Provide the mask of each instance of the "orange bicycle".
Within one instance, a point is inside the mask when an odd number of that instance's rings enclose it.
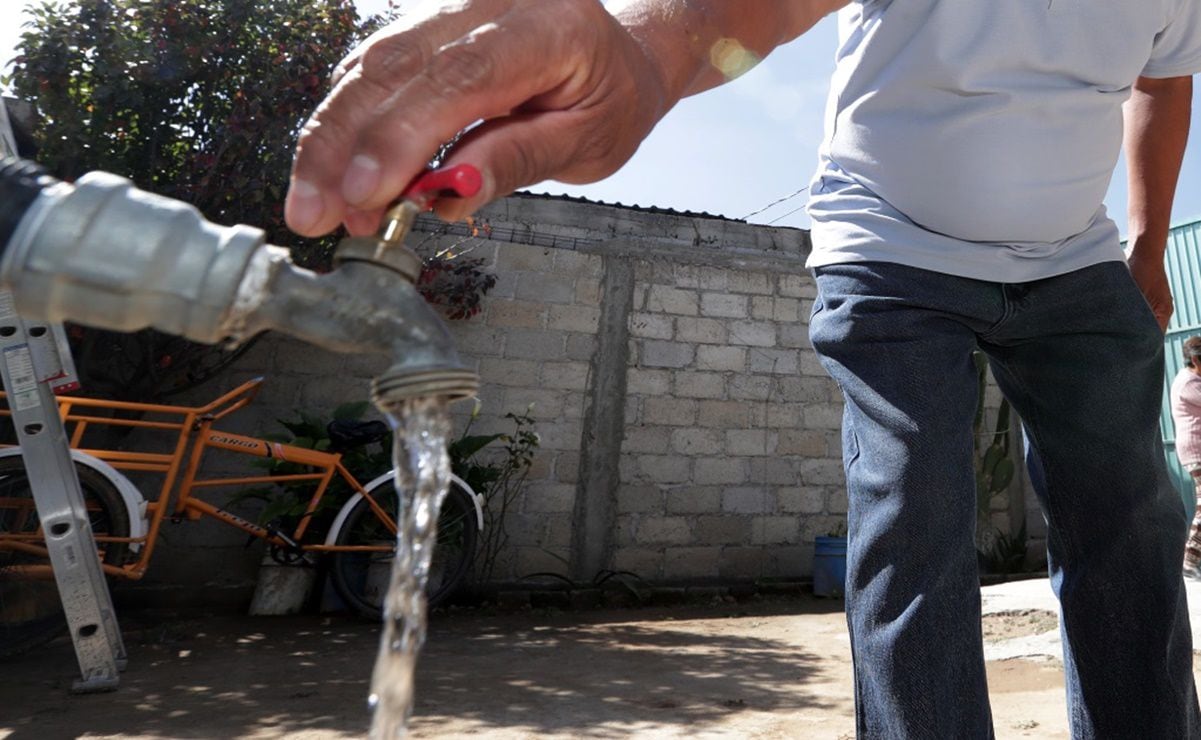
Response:
[[[395,547],[397,498],[391,470],[363,484],[342,463],[342,452],[386,439],[389,430],[382,421],[330,423],[331,448],[327,452],[214,429],[212,425],[253,401],[263,379],[255,378],[201,407],[160,405],[63,396],[57,399],[105,573],[115,579],[137,580],[146,574],[165,516],[179,523],[210,517],[266,541],[278,562],[289,563],[326,557],[333,585],[348,607],[363,616],[379,619]],[[61,606],[19,446],[0,448],[0,655],[20,652],[53,637],[62,628]],[[461,479],[452,475],[452,486],[442,506],[427,592],[432,606],[446,600],[459,587],[474,558],[478,533],[483,526],[482,498]],[[287,531],[277,524],[257,524],[196,496],[200,490],[298,482],[314,487],[301,516]],[[201,477],[201,461],[221,452],[293,463],[305,472],[234,477]],[[169,440],[171,452],[130,451],[97,445],[98,431],[106,427],[146,430]],[[336,476],[352,491],[325,532],[314,532],[311,526]],[[157,497],[148,500],[123,471],[162,475]]]

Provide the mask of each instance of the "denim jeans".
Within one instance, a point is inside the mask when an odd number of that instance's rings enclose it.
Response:
[[[860,738],[993,738],[982,647],[980,595],[974,539],[975,515],[972,426],[978,391],[972,351],[978,347],[988,354],[995,378],[1024,424],[1035,464],[1031,471],[1047,523],[1051,584],[1060,601],[1069,718],[1073,738],[1201,738],[1201,723],[1192,675],[1192,645],[1180,562],[1189,521],[1169,481],[1158,435],[1163,383],[1163,336],[1124,264],[1111,261],[1057,277],[1022,284],[1001,284],[950,276],[895,264],[867,263],[828,266],[816,270],[818,292],[810,327],[812,343],[844,394],[843,450],[849,498],[847,612],[854,662],[857,727]]]

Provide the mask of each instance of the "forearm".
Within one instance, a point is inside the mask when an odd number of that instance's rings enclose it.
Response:
[[[608,5],[608,9],[636,39],[661,72],[667,107],[684,97],[719,85],[745,72],[776,47],[801,35],[828,14],[847,4],[850,0],[619,0]]]
[[[1136,251],[1152,250],[1160,257],[1166,244],[1170,226],[1171,210],[1190,127],[1192,88],[1192,77],[1177,77],[1162,79],[1140,78],[1135,85],[1131,98],[1124,107],[1125,141],[1128,175],[1128,204],[1129,242]]]

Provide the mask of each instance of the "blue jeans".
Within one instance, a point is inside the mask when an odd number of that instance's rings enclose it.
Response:
[[[857,727],[860,738],[993,738],[983,656],[976,551],[972,427],[977,395],[973,348],[987,353],[997,382],[1024,422],[1036,464],[1033,471],[1047,523],[1051,582],[1061,604],[1069,720],[1074,738],[1201,738],[1201,723],[1192,675],[1192,645],[1180,562],[1189,521],[1167,476],[1157,429],[1163,384],[1163,336],[1124,264],[1111,262],[1048,279],[1020,284],[1000,284],[945,275],[895,264],[867,263],[830,266],[816,270],[818,295],[810,325],[811,341],[845,396],[843,449],[849,498],[847,611],[854,661]]]

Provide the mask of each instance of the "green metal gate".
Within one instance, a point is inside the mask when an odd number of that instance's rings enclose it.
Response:
[[[1192,336],[1201,334],[1201,219],[1174,227],[1171,231],[1166,253],[1167,272],[1171,286],[1175,309],[1165,339],[1165,374],[1161,415],[1161,430],[1167,455],[1169,472],[1180,494],[1190,518],[1195,506],[1195,497],[1191,477],[1183,470],[1175,453],[1175,435],[1169,400],[1170,383],[1183,366],[1182,349],[1183,342]]]

